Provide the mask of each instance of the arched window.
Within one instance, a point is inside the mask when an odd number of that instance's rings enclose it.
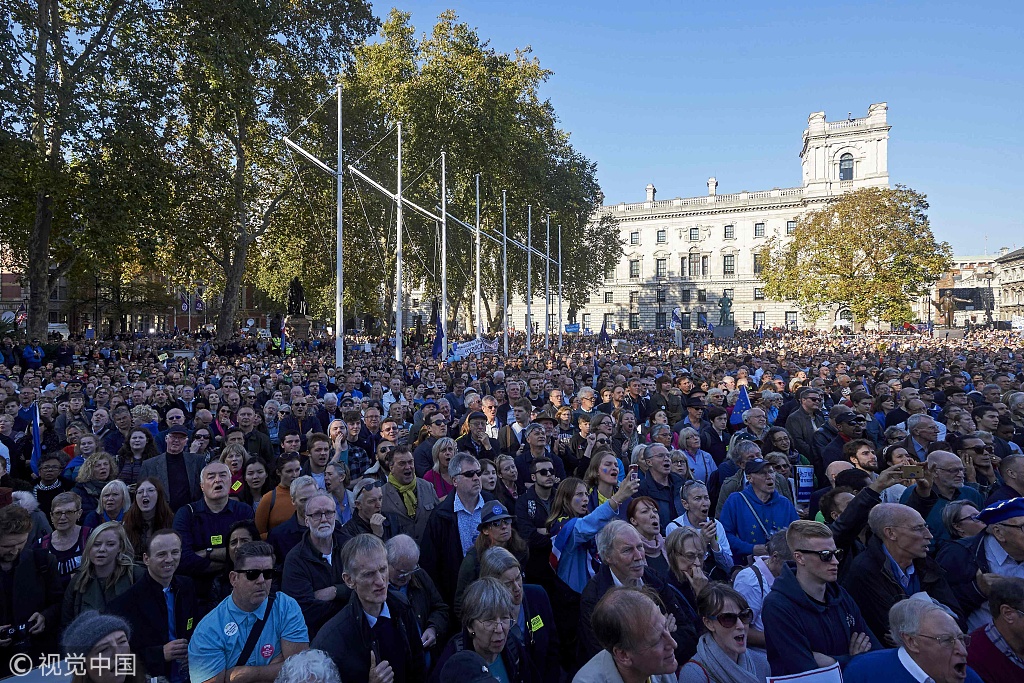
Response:
[[[853,180],[854,174],[854,164],[853,155],[849,153],[845,153],[840,158],[839,179],[842,181]]]

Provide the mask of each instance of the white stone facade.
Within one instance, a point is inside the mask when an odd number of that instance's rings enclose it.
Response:
[[[718,303],[725,292],[731,291],[735,326],[740,329],[803,325],[794,302],[777,302],[763,299],[763,284],[755,273],[755,254],[771,235],[786,235],[800,215],[819,206],[827,198],[860,187],[888,187],[887,154],[888,131],[885,102],[869,106],[867,117],[828,122],[823,111],[810,114],[800,153],[803,185],[798,187],[719,195],[715,177],[708,180],[708,195],[657,201],[654,185],[647,185],[645,202],[613,204],[601,209],[619,219],[624,255],[617,266],[594,291],[589,302],[577,313],[577,322],[596,333],[606,318],[617,329],[657,329],[671,325],[673,308],[680,307],[684,326],[698,327],[703,315],[716,326],[719,321]],[[533,317],[537,331],[544,333],[544,289],[540,289],[533,303]],[[511,324],[517,329],[525,329],[525,302],[518,296],[511,306]],[[831,327],[843,313],[837,311],[819,320],[817,325]],[[552,303],[550,329],[557,333],[557,303]]]

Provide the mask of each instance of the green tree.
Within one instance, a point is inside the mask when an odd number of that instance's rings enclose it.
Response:
[[[935,241],[926,213],[928,206],[925,196],[903,186],[894,188],[866,188],[840,195],[820,209],[808,213],[798,220],[795,235],[771,238],[760,254],[766,296],[772,299],[795,299],[804,315],[813,320],[820,318],[826,309],[836,306],[848,307],[859,324],[874,319],[900,324],[912,319],[911,298],[922,295],[951,265],[951,248],[947,243]]]

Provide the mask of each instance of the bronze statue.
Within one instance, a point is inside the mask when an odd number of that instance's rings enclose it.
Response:
[[[952,290],[950,290],[936,301],[931,302],[934,307],[939,311],[941,318],[940,324],[945,327],[954,327],[954,315],[956,307],[955,303],[971,303],[970,299],[962,299],[954,296]]]
[[[305,315],[306,311],[306,302],[304,296],[304,290],[297,276],[292,279],[289,286],[288,305],[288,315]]]
[[[719,326],[727,326],[731,324],[731,316],[732,300],[728,295],[724,295],[719,301],[720,315]]]

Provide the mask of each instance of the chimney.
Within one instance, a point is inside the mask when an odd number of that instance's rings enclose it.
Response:
[[[651,202],[655,201],[656,189],[654,185],[649,183],[646,187],[646,201]]]
[[[708,195],[712,196],[716,195],[718,183],[716,177],[710,177],[707,182],[708,190]]]

